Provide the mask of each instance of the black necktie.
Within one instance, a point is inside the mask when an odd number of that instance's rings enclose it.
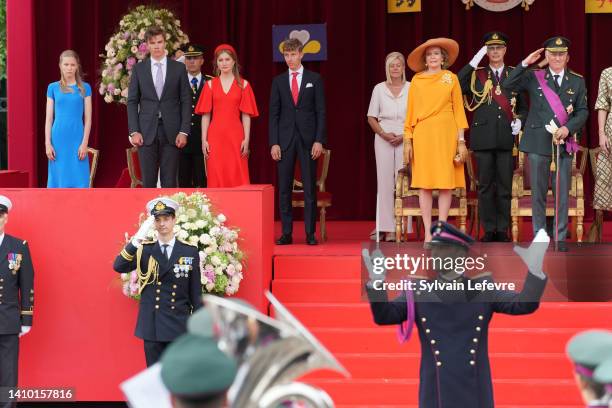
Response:
[[[497,71],[493,71],[495,72],[495,76],[497,84],[501,83],[500,82],[500,80],[499,71],[495,70]]]
[[[557,74],[552,76],[554,77],[555,89],[558,91],[560,88],[560,84],[559,86],[558,80],[560,76],[560,75]]]
[[[167,250],[169,246],[169,244],[163,244],[162,247],[162,253],[166,260],[168,260],[168,254]]]

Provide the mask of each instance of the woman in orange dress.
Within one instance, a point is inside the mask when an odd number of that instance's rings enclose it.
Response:
[[[468,126],[463,104],[461,89],[457,76],[446,69],[455,61],[460,46],[453,40],[444,38],[438,38],[429,40],[412,51],[408,58],[408,66],[416,73],[412,80],[408,98],[404,137],[404,162],[412,164],[412,188],[419,188],[419,203],[425,229],[425,243],[431,241],[432,190],[439,190],[438,204],[439,210],[439,218],[442,222],[447,220],[452,198],[452,189],[465,186],[464,170],[463,166],[468,154],[464,138],[464,131]]]
[[[234,187],[250,183],[248,166],[249,144],[251,118],[259,115],[253,91],[249,83],[240,77],[236,52],[232,46],[227,44],[221,44],[215,50],[213,63],[215,78],[205,83],[200,97],[197,104],[195,112],[202,115],[202,148],[206,161],[208,187]]]

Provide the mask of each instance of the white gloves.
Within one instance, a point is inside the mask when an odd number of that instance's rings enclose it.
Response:
[[[512,135],[516,135],[520,132],[522,124],[521,120],[517,118],[511,122]]]
[[[19,338],[20,337],[30,332],[31,328],[31,326],[23,326],[22,324],[21,329],[19,334]]]
[[[554,120],[551,119],[550,123],[547,125],[545,125],[545,129],[550,133],[553,135],[555,135],[559,128],[558,127],[554,121]]]
[[[477,68],[480,62],[486,54],[487,52],[487,46],[485,45],[478,51],[469,63],[469,65],[473,67],[473,68]]]
[[[375,281],[384,281],[386,273],[386,269],[382,265],[382,261],[384,258],[384,256],[380,249],[377,249],[370,255],[369,249],[365,248],[361,250],[362,252],[363,263],[368,270],[369,278],[369,283],[373,283]],[[377,261],[378,257],[382,260]]]
[[[153,225],[155,221],[155,217],[153,216],[149,216],[141,225],[139,229],[135,235],[133,236],[132,241],[133,245],[137,246],[143,241],[146,239],[146,233],[150,230]]]
[[[519,255],[528,268],[529,272],[541,279],[545,279],[545,275],[542,269],[545,254],[550,242],[550,238],[544,229],[540,229],[528,248],[524,248],[517,246],[514,247],[514,252]]]

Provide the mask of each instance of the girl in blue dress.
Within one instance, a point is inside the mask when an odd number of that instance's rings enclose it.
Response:
[[[49,84],[47,91],[47,97],[45,131],[45,142],[46,154],[49,160],[47,188],[89,188],[89,175],[88,142],[91,127],[92,107],[90,85],[82,81],[81,74],[81,67],[77,53],[71,50],[61,52],[59,63],[61,77],[60,81]]]

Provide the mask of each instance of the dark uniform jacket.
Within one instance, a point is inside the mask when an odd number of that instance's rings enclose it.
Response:
[[[196,93],[191,92],[192,94],[192,102],[191,107],[192,111],[191,118],[191,132],[187,143],[181,152],[186,154],[203,155],[201,137],[201,121],[202,115],[196,114],[195,109],[203,88],[207,81],[211,79],[211,77],[202,73]]]
[[[522,138],[519,147],[521,151],[543,155],[552,155],[552,135],[544,128],[555,116],[546,99],[533,70],[528,69],[519,64],[503,81],[503,87],[518,92],[527,91],[530,99],[530,107]],[[584,79],[578,74],[573,72],[566,67],[558,94],[565,109],[572,104],[573,110],[569,115],[569,120],[565,125],[569,130],[571,135],[580,132],[588,117],[587,94]],[[554,79],[547,67],[545,78],[550,88],[555,91]],[[566,149],[561,149],[562,154],[567,155]],[[556,120],[557,126],[560,123]]]
[[[197,247],[182,242],[176,239],[170,259],[166,260],[157,241],[144,243],[142,248],[141,263],[140,267],[144,273],[148,270],[150,256],[160,265],[157,277],[152,277],[152,282],[146,285],[142,291],[135,335],[143,340],[165,342],[170,342],[180,335],[186,332],[186,322],[191,313],[202,305],[201,298],[202,294],[201,277],[199,266],[199,256]],[[136,269],[137,248],[129,242],[114,263],[114,270],[121,273],[128,273]]]
[[[486,101],[474,111],[469,134],[469,145],[471,150],[512,150],[514,143],[514,138],[510,125],[511,121],[495,99],[491,98],[490,105]],[[481,92],[484,86],[475,71],[485,70],[487,78],[492,78],[493,86],[492,94],[496,86],[494,73],[489,66],[483,68],[479,67],[475,70],[469,63],[459,71],[458,76],[463,93],[467,98],[468,102],[472,101],[473,94],[471,88],[472,75],[476,75],[475,86],[476,92]],[[509,102],[514,96],[516,100],[515,115],[524,125],[528,107],[524,92],[511,91],[501,88],[502,94]],[[504,66],[500,77],[500,81],[507,77],[514,67]]]
[[[539,306],[539,301],[547,282],[529,273],[521,293],[508,291],[466,292],[433,291],[429,292],[415,292],[415,322],[418,329],[421,346],[420,382],[419,391],[419,408],[494,408],[493,389],[488,354],[488,333],[489,325],[494,312],[517,315],[533,313]],[[367,292],[375,322],[380,325],[400,324],[407,319],[407,307],[405,294],[388,303],[386,292],[367,288]]]
[[[32,326],[33,320],[34,290],[33,284],[34,274],[32,262],[26,241],[5,234],[0,249],[0,335],[18,334],[22,326]]]

